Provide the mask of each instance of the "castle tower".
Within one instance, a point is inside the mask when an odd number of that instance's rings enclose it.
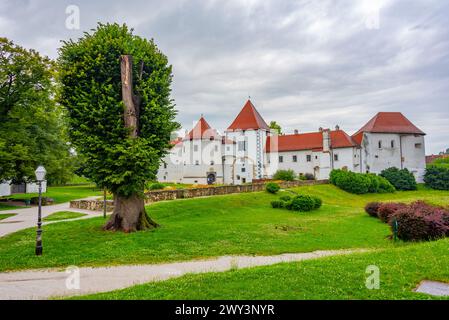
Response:
[[[240,172],[243,178],[243,182],[250,182],[253,178],[258,179],[263,178],[264,166],[265,163],[264,150],[266,139],[270,134],[270,128],[256,109],[249,99],[245,104],[240,112],[225,132],[227,138],[235,141],[237,145],[236,152],[236,161],[242,165],[253,166],[248,173],[248,169],[239,168],[235,170]]]

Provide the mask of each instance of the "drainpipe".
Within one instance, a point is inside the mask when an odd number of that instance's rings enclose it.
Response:
[[[402,170],[403,168],[403,160],[402,145],[402,135],[400,135],[400,164]]]

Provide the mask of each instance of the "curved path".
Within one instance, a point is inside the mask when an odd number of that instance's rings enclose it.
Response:
[[[0,221],[0,237],[2,237],[20,230],[37,226],[37,216],[38,208],[36,207],[0,211],[0,214],[13,214],[15,215]],[[99,211],[93,211],[81,209],[70,208],[70,202],[60,204],[47,206],[42,206],[42,218],[59,211],[67,211],[83,213],[88,215],[79,218],[45,222],[43,222],[43,225],[72,220],[77,220],[101,216],[103,213]]]
[[[79,289],[71,289],[70,284],[76,283],[67,278],[71,275],[64,270],[34,270],[0,273],[0,299],[47,299],[53,297],[58,297],[80,295],[110,291],[148,282],[159,281],[181,276],[188,273],[221,272],[236,269],[275,264],[283,262],[289,262],[313,259],[329,256],[348,254],[367,251],[363,249],[343,250],[317,251],[307,253],[285,254],[270,256],[225,256],[209,260],[198,260],[166,264],[101,267],[96,268],[88,267],[79,268]],[[65,283],[69,282],[69,289]]]

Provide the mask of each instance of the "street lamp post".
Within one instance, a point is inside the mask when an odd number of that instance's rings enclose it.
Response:
[[[40,255],[42,255],[42,217],[41,218],[42,212],[42,183],[45,179],[46,172],[45,168],[41,165],[35,170],[36,179],[38,183],[39,198],[38,199],[38,215],[37,232],[36,243],[35,254],[39,256]]]

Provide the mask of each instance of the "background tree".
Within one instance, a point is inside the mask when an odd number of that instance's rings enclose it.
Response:
[[[282,134],[282,130],[280,125],[275,121],[271,121],[269,125],[270,128],[276,131],[278,135],[281,135]]]
[[[17,45],[5,38],[0,38],[0,181],[11,181],[18,183],[34,179],[34,171],[39,164],[43,164],[47,170],[47,178],[50,183],[54,181],[65,182],[71,175],[70,166],[66,165],[70,156],[62,115],[62,108],[56,105],[53,98],[54,94],[54,63],[46,57],[42,57],[35,50],[27,50]]]
[[[114,212],[104,228],[108,230],[121,230],[128,232],[147,229],[158,225],[147,216],[144,207],[143,193],[145,181],[155,179],[160,160],[169,148],[170,134],[180,126],[174,120],[176,113],[173,102],[170,98],[172,77],[172,69],[166,58],[153,42],[134,35],[125,25],[111,24],[100,24],[92,33],[86,33],[77,42],[67,41],[60,50],[59,58],[61,89],[59,100],[67,109],[71,141],[86,161],[83,170],[84,175],[102,187],[109,189],[114,195]],[[122,82],[121,65],[129,68],[128,78]],[[122,87],[128,89],[123,96]],[[129,109],[130,105],[136,109]]]

